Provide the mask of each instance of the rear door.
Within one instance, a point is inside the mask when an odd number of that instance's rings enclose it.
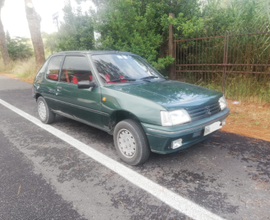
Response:
[[[59,104],[59,109],[61,113],[69,117],[72,117],[76,119],[97,127],[102,127],[101,120],[101,98],[100,87],[98,86],[94,88],[84,89],[78,89],[77,84],[80,81],[84,80],[95,81],[89,62],[87,57],[81,56],[69,55],[71,56],[66,56],[63,65],[61,72],[60,80],[57,84],[57,93]]]

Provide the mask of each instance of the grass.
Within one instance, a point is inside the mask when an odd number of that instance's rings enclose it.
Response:
[[[260,74],[262,75],[256,74],[249,74],[229,73],[226,78],[225,93],[226,98],[242,101],[250,101],[262,103],[270,103],[270,74]],[[177,77],[180,81],[198,85],[204,87],[218,91],[222,93],[222,73],[198,73],[186,72],[188,73],[183,73]]]
[[[23,80],[28,82],[33,81],[34,78],[39,68],[39,67],[36,66],[35,58],[33,57],[31,57],[31,58],[23,60],[10,61],[12,62],[7,66],[5,67],[2,60],[0,62],[0,72],[9,74],[13,74],[20,78],[24,79]]]

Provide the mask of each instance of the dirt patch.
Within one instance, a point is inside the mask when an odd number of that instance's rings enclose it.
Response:
[[[227,100],[230,110],[230,114],[226,121],[226,125],[221,129],[224,131],[238,134],[268,141],[270,141],[270,103],[264,104],[260,103],[248,102],[239,102],[231,100]]]
[[[25,78],[18,77],[16,74],[8,73],[0,73],[0,75],[2,75],[10,78],[17,79],[24,82],[31,83],[32,84],[34,80],[34,78],[33,77]]]
[[[6,73],[0,73],[0,75],[1,75],[11,78],[15,79],[19,79],[22,80],[14,74]]]
[[[34,78],[24,78],[19,80],[32,84],[34,80]]]
[[[235,101],[233,100],[227,100],[228,106],[231,110],[229,115],[226,121],[226,125],[221,129],[226,132],[238,134],[251,137],[268,141],[270,141],[270,103],[264,104],[260,103]],[[4,73],[0,73],[2,75],[29,83],[32,83],[34,79],[32,78],[20,78],[13,74]]]

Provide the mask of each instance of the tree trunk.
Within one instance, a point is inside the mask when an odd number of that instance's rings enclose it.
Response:
[[[34,8],[32,1],[33,0],[25,0],[25,5],[26,15],[30,32],[33,45],[35,54],[36,64],[37,66],[41,66],[44,63],[45,59],[44,48],[43,41],[41,36],[40,27],[41,17],[37,13]]]
[[[9,54],[8,52],[5,36],[5,34],[1,18],[1,8],[0,10],[0,49],[2,56],[4,64],[6,67],[10,62]]]

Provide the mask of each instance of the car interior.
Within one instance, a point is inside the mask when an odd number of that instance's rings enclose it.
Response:
[[[62,82],[66,82],[76,84],[80,81],[86,80],[93,81],[92,71],[78,70],[68,70],[64,69],[63,71],[62,69],[61,79],[60,79]]]

